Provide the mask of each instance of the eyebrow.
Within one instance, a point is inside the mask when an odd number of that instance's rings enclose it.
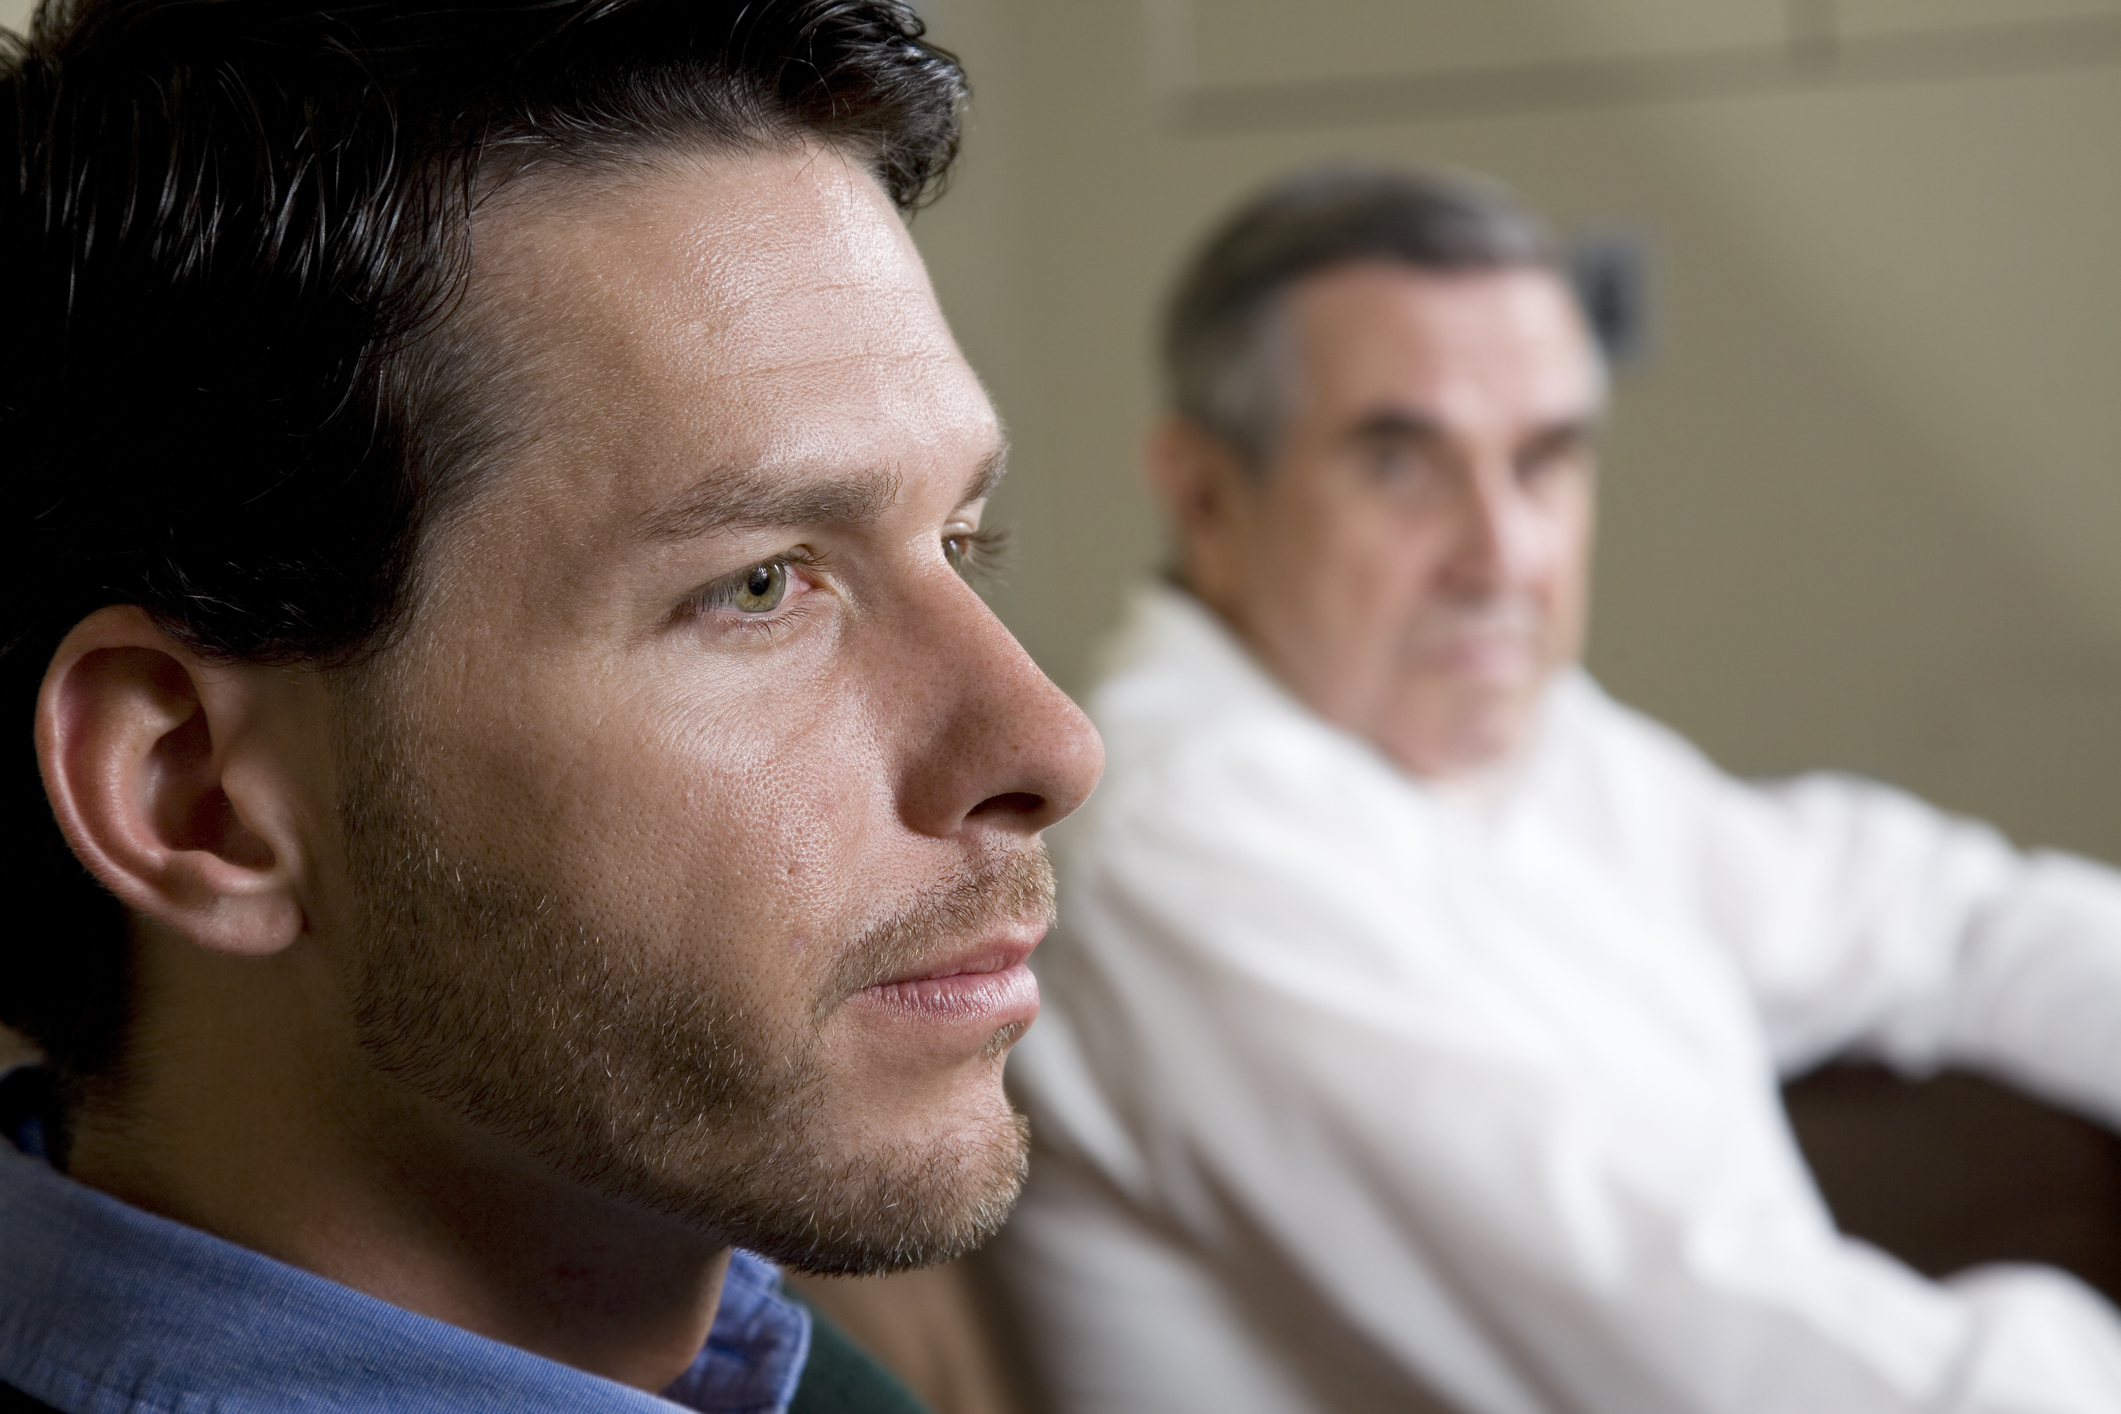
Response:
[[[964,504],[984,499],[993,493],[1007,473],[1007,443],[999,444],[983,458],[976,468],[959,503]]]
[[[1557,420],[1537,430],[1525,442],[1522,452],[1542,453],[1568,447],[1575,444],[1589,444],[1595,441],[1599,428],[1599,421],[1594,417],[1577,417]]]
[[[686,540],[728,531],[804,525],[841,525],[876,519],[898,498],[904,480],[897,472],[886,470],[813,478],[762,467],[718,469],[642,516],[642,538],[663,541]],[[982,459],[969,480],[960,504],[983,498],[991,492],[1005,473],[1006,447],[998,447]]]
[[[1365,415],[1350,428],[1347,435],[1352,440],[1404,439],[1425,442],[1439,442],[1447,439],[1440,423],[1420,414],[1399,410],[1381,410]]]
[[[1440,422],[1417,413],[1400,410],[1385,410],[1372,413],[1358,420],[1348,431],[1348,438],[1355,441],[1401,439],[1425,443],[1439,443],[1449,440]],[[1595,415],[1558,418],[1533,430],[1523,443],[1526,449],[1541,449],[1576,441],[1591,441],[1599,429],[1599,418]]]

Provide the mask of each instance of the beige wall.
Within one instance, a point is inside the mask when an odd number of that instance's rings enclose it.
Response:
[[[1042,663],[1078,692],[1126,584],[1158,556],[1158,534],[1136,476],[1135,445],[1154,404],[1147,350],[1151,312],[1176,262],[1208,221],[1256,182],[1293,164],[1344,156],[1451,164],[1501,174],[1573,230],[1622,227],[1653,242],[1659,282],[1654,356],[1624,378],[1608,442],[1592,667],[1617,693],[1680,726],[1735,770],[1770,773],[1823,765],[1868,771],[2001,821],[2023,838],[2121,856],[2121,161],[2121,5],[2099,0],[1842,0],[1841,68],[1785,52],[1787,11],[1772,0],[1212,0],[923,0],[938,37],[965,55],[978,93],[959,186],[915,225],[951,317],[1014,429],[1015,471],[996,509],[1019,524],[1020,560],[995,603]],[[1654,87],[1678,97],[1539,108],[1541,82],[1602,94]]]

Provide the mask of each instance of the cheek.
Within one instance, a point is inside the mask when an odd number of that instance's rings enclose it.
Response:
[[[743,696],[676,691],[667,678],[661,689],[578,695],[599,705],[587,712],[558,711],[490,734],[455,794],[488,844],[574,909],[648,945],[755,967],[780,956],[800,961],[819,937],[845,925],[846,893],[875,812],[873,735],[846,704],[820,691],[789,688]]]
[[[629,764],[647,771],[629,800],[603,819],[604,852],[630,860],[640,896],[668,909],[680,934],[694,944],[709,936],[800,954],[845,913],[841,893],[855,874],[873,810],[864,785],[879,777],[866,749],[873,736],[839,713],[781,713],[762,720],[730,720],[726,713],[680,723],[653,752],[636,754]]]
[[[1316,632],[1331,632],[1348,621],[1349,614],[1363,615],[1376,594],[1399,578],[1390,520],[1374,510],[1321,497],[1288,498],[1270,510],[1264,527],[1263,546],[1251,556],[1255,595],[1276,612],[1316,620]]]
[[[1429,613],[1450,547],[1434,526],[1423,520],[1379,512],[1350,534],[1342,551],[1344,576],[1349,587],[1347,630],[1373,640],[1397,636]]]
[[[1566,618],[1578,614],[1587,595],[1592,531],[1591,508],[1587,492],[1577,492],[1555,508],[1540,524],[1542,536],[1539,583],[1540,594]]]

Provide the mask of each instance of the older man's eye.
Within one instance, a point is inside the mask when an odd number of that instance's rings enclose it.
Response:
[[[742,613],[761,614],[770,612],[779,606],[788,594],[789,572],[786,562],[775,560],[756,565],[740,574],[731,586],[729,605]]]
[[[1401,442],[1385,442],[1370,449],[1370,471],[1374,480],[1382,484],[1399,485],[1430,479],[1436,470],[1434,455],[1425,448]]]

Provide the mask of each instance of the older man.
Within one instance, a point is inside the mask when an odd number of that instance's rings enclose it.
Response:
[[[1777,1077],[1855,1047],[1910,1069],[1971,1064],[2121,1122],[2121,878],[2079,860],[2017,855],[1994,833],[1872,784],[1822,777],[1768,790],[1731,781],[1672,733],[1609,700],[1580,669],[1601,365],[1532,220],[1475,183],[1348,172],[1305,175],[1267,192],[1214,237],[1180,284],[1166,343],[1173,410],[1150,444],[1150,470],[1177,537],[1178,575],[1141,595],[1091,707],[1112,759],[1106,784],[1060,845],[1064,934],[1041,959],[1050,1018],[1011,1070],[1035,1123],[1034,1176],[1006,1255],[1063,1409],[1609,1411],[1613,1414],[2121,1409],[2121,1325],[2099,1297],[2051,1270],[1986,1271],[1937,1285],[1833,1230],[1779,1108]]]
[[[10,1076],[0,1170],[0,1407],[61,1410],[612,1411],[908,1407],[856,1363],[804,1374],[812,1329],[758,1254],[814,1271],[886,1271],[959,1253],[998,1225],[1018,1187],[1024,1144],[998,1072],[1038,1005],[1026,962],[1050,909],[1040,831],[1085,797],[1100,755],[1086,720],[1033,666],[964,580],[1002,459],[994,414],[947,332],[901,218],[950,160],[963,79],[888,0],[545,0],[441,7],[422,0],[82,0],[50,5],[0,69],[0,253],[13,289],[0,378],[11,767],[11,926],[0,952],[0,1018],[35,1037],[52,1068]]]

